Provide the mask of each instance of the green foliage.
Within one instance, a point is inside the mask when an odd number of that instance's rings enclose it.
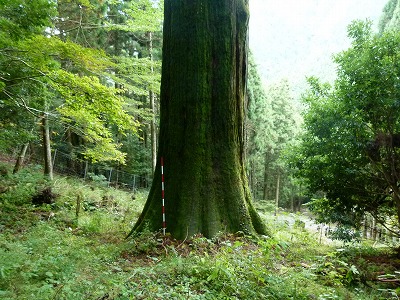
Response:
[[[1,183],[2,186],[7,187],[7,189],[5,193],[0,194],[0,198],[2,201],[2,205],[12,204],[19,205],[29,204],[31,198],[35,193],[39,189],[47,185],[47,180],[40,174],[35,172],[31,172],[28,170],[24,170],[19,173],[11,175],[11,170],[8,172],[9,176],[2,178]],[[37,166],[36,169],[40,171],[40,166]]]
[[[107,87],[101,84],[96,77],[81,77],[61,71],[54,75],[56,79],[54,88],[62,95],[65,100],[65,104],[57,110],[61,115],[64,121],[72,127],[74,132],[85,132],[85,140],[92,145],[82,153],[93,161],[110,161],[115,160],[120,162],[124,162],[124,154],[117,150],[120,146],[114,142],[112,132],[113,125],[121,135],[127,131],[135,132],[138,126],[134,119],[124,111],[124,102],[123,98],[118,96],[118,90]],[[103,124],[105,120],[109,121],[107,125]]]
[[[329,236],[333,239],[340,240],[346,242],[352,242],[359,241],[361,237],[361,235],[359,231],[354,230],[354,227],[350,226],[339,225],[330,232]]]
[[[163,1],[140,0],[136,1],[132,1],[128,2],[124,10],[124,11],[129,17],[127,21],[124,25],[118,27],[119,29],[140,32],[146,32],[150,31],[153,32],[160,31],[162,25],[163,15]]]
[[[103,175],[97,175],[93,173],[88,173],[87,175],[89,179],[96,183],[97,184],[103,186],[107,185],[107,178]]]
[[[41,33],[46,26],[51,26],[51,18],[55,16],[56,12],[54,4],[52,1],[42,0],[34,1],[16,0],[4,0],[0,2],[0,49],[8,45],[6,44],[16,40],[20,40],[30,36],[31,35]]]
[[[97,243],[97,250],[90,241],[73,235],[67,231],[59,231],[46,224],[40,224],[29,231],[29,239],[23,243],[15,239],[1,240],[0,256],[3,262],[2,267],[2,278],[0,288],[9,299],[24,299],[32,297],[40,299],[50,298],[57,294],[66,299],[82,299],[94,298],[101,295],[107,279],[111,272],[102,267],[105,262],[103,256],[111,257],[114,253],[112,248]],[[99,276],[91,282],[87,279],[94,271],[99,272]],[[76,281],[81,282],[80,286],[76,286]]]
[[[274,212],[276,208],[275,203],[274,201],[258,200],[259,201],[255,201],[254,204],[257,210],[261,212]]]
[[[289,226],[287,222],[276,220],[266,211],[264,217],[269,221],[275,237],[250,238],[242,235],[219,235],[212,239],[199,236],[180,241],[147,231],[125,241],[125,236],[132,226],[131,221],[138,217],[145,200],[145,194],[138,193],[134,201],[128,193],[97,185],[93,182],[87,183],[71,178],[56,177],[51,184],[54,191],[58,196],[54,205],[33,207],[30,203],[30,197],[40,186],[48,184],[38,170],[25,171],[2,179],[1,184],[11,187],[0,199],[0,262],[0,296],[6,299],[102,299],[151,299],[155,298],[190,299],[366,299],[390,298],[396,291],[376,283],[376,273],[394,274],[396,261],[389,250],[363,246],[353,247],[337,250],[333,247],[318,244],[318,237],[301,226],[303,218],[296,216],[296,226]],[[78,195],[82,196],[82,208],[77,220],[74,214]],[[378,259],[393,262],[381,264],[375,263]],[[366,281],[374,287],[368,288],[362,284]]]
[[[398,30],[400,27],[400,2],[397,0],[389,0],[385,6],[379,23],[379,32],[382,33],[386,30]]]
[[[338,224],[349,227],[358,227],[361,223],[363,215],[363,211],[358,211],[358,213],[355,211],[343,211],[343,208],[338,201],[333,201],[327,198],[323,197],[321,198],[313,199],[306,205],[316,216],[316,221],[321,224],[327,224],[331,223]]]
[[[342,285],[354,285],[360,282],[360,273],[355,265],[350,265],[346,262],[341,259],[341,251],[336,251],[319,258],[317,265],[315,267],[315,271],[327,285],[335,286]]]
[[[266,90],[261,81],[253,56],[250,54],[249,61],[248,92],[247,131],[248,144],[247,147],[247,160],[250,182],[255,199],[272,200],[275,196],[275,189],[278,175],[281,177],[281,190],[285,191],[282,196],[287,201],[289,200],[291,191],[289,191],[293,185],[290,177],[284,172],[285,168],[282,158],[283,150],[289,146],[295,139],[298,129],[299,116],[295,111],[288,81],[284,80],[276,84],[272,85]],[[260,191],[264,192],[260,197],[259,193]]]
[[[162,2],[146,1],[135,2],[117,1],[30,1],[21,0],[17,1],[3,1],[0,5],[0,27],[0,148],[9,151],[15,146],[39,139],[40,132],[36,131],[36,124],[39,114],[46,113],[49,117],[55,147],[68,148],[72,155],[77,155],[96,162],[103,161],[124,163],[126,154],[120,150],[126,134],[137,134],[140,126],[146,126],[151,117],[145,103],[149,88],[156,94],[159,88],[160,74],[160,63],[146,58],[136,59],[131,52],[143,39],[132,31],[151,30],[159,32],[162,15]],[[65,144],[65,131],[82,138],[77,142]],[[160,49],[159,34],[152,45],[156,53]],[[125,28],[114,28],[110,25],[115,21]],[[126,25],[129,20],[135,20],[135,24]]]
[[[400,40],[400,35],[395,32],[386,32],[380,35],[372,34],[369,23],[355,21],[349,27],[349,35],[353,40],[352,47],[335,56],[335,61],[338,65],[338,78],[333,87],[320,83],[315,77],[309,80],[311,88],[303,98],[308,107],[304,117],[306,132],[302,139],[302,143],[293,154],[293,166],[297,171],[297,175],[305,179],[310,194],[321,193],[325,196],[313,202],[311,206],[322,217],[333,222],[338,222],[343,225],[359,226],[364,212],[370,212],[379,218],[399,215],[393,207],[398,201],[397,175],[399,171],[399,149],[395,140],[400,128],[398,109],[400,68],[398,63]]]
[[[88,144],[86,150],[82,153],[94,161],[106,161],[115,160],[124,162],[124,155],[117,150],[118,146],[113,139],[111,128],[114,126],[119,134],[128,131],[135,132],[138,125],[124,110],[124,99],[118,95],[121,91],[107,86],[101,83],[99,78],[88,74],[102,72],[113,64],[101,51],[85,48],[70,42],[64,42],[55,37],[36,36],[19,43],[14,51],[8,51],[6,57],[10,59],[6,61],[20,75],[22,73],[25,78],[37,78],[34,85],[23,79],[9,79],[17,82],[6,89],[6,93],[17,105],[21,102],[29,109],[29,107],[41,109],[57,109],[59,121],[63,121],[66,126],[71,126],[78,135],[83,135]],[[36,99],[34,95],[38,88],[42,89],[45,85],[51,88],[43,92],[48,104],[43,107],[43,99]],[[23,100],[18,96],[10,96],[22,90],[27,84],[32,90],[25,96],[32,101]],[[80,74],[78,75],[62,69],[59,61],[69,62],[69,68]],[[55,98],[51,102],[50,97]],[[29,52],[24,51],[29,48]]]

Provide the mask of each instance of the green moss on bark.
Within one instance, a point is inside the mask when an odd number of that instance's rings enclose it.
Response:
[[[167,229],[173,236],[179,239],[199,233],[211,237],[220,232],[235,232],[242,231],[247,234],[266,233],[265,227],[252,205],[244,168],[243,129],[247,51],[248,4],[246,0],[200,1],[176,0],[165,0],[163,64],[161,94],[160,131],[159,139],[158,160],[164,156],[165,168],[165,190]],[[147,203],[134,229],[140,231],[147,227],[153,231],[161,229],[161,180],[160,165],[158,164]]]

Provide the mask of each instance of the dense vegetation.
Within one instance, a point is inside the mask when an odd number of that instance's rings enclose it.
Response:
[[[353,21],[348,30],[352,43],[350,48],[333,56],[338,66],[335,83],[323,83],[316,77],[309,78],[310,89],[301,96],[304,107],[301,116],[292,96],[290,82],[286,79],[265,88],[250,52],[246,102],[237,103],[233,110],[242,112],[242,104],[246,105],[244,124],[240,156],[245,157],[247,175],[255,208],[268,228],[268,235],[252,236],[242,232],[234,234],[218,233],[209,238],[202,235],[184,234],[188,230],[180,227],[180,240],[154,232],[143,223],[142,234],[125,239],[140,215],[145,203],[156,163],[161,74],[163,2],[147,0],[125,1],[64,0],[52,1],[0,0],[0,159],[4,162],[0,166],[0,298],[9,299],[363,299],[398,299],[400,282],[398,245],[400,216],[399,164],[400,146],[399,110],[400,104],[400,0],[390,0],[384,9],[378,33],[373,32],[370,22]],[[326,240],[322,227],[311,226],[309,207],[317,223],[330,223],[330,237],[341,241]],[[219,128],[201,121],[176,128],[176,132],[196,123],[199,128]],[[239,56],[235,66],[243,62],[245,47],[238,42]],[[245,91],[239,88],[235,93],[242,102]],[[188,176],[182,173],[175,177],[177,184]],[[180,57],[171,56],[171,71]],[[244,170],[235,166],[234,171],[244,178]],[[223,197],[231,185],[217,190]],[[238,80],[244,88],[244,67]],[[214,71],[218,80],[226,73]],[[157,189],[156,200],[158,206],[161,191]],[[193,55],[185,53],[187,59],[196,60]],[[196,178],[201,182],[206,181],[199,173]],[[177,111],[171,122],[180,119]],[[246,206],[252,205],[248,196]]]
[[[0,70],[0,151],[20,158],[16,163],[16,172],[27,158],[43,161],[48,165],[43,171],[50,174],[53,169],[84,177],[94,174],[104,176],[125,185],[150,186],[152,170],[155,166],[160,77],[162,2],[142,1],[94,1],[84,0],[49,2],[45,0],[37,2],[8,0],[1,3]],[[248,84],[248,121],[246,126],[248,167],[254,199],[275,199],[278,178],[282,206],[290,207],[293,199],[298,199],[297,187],[290,178],[290,173],[279,159],[279,154],[293,137],[300,119],[293,106],[289,83],[284,81],[266,93],[259,76],[256,63],[251,61]],[[45,155],[40,147],[47,144]]]
[[[395,288],[396,272],[400,263],[395,253],[386,248],[376,248],[369,244],[350,244],[343,248],[341,243],[328,245],[320,242],[320,233],[306,230],[302,215],[285,215],[275,220],[268,207],[262,204],[257,205],[272,230],[273,237],[261,237],[256,239],[242,235],[220,235],[212,239],[197,236],[180,242],[153,232],[147,232],[128,240],[124,238],[143,207],[146,195],[141,192],[134,194],[106,187],[106,182],[86,182],[71,178],[56,176],[52,183],[44,181],[39,166],[22,170],[18,175],[11,175],[12,164],[2,164],[2,178],[0,189],[8,189],[1,194],[0,217],[0,295],[3,299],[242,299],[397,299]],[[32,197],[37,194],[37,187],[43,188],[50,185],[56,196],[51,204],[32,205]]]
[[[67,166],[71,173],[83,174],[84,161],[95,163],[102,162],[141,175],[151,174],[151,163],[144,165],[137,162],[151,157],[150,136],[154,134],[156,113],[155,104],[159,83],[160,35],[162,15],[161,4],[156,5],[150,1],[67,1],[19,1],[7,0],[0,3],[0,81],[1,131],[0,148],[2,152],[20,153],[23,158],[27,150],[24,146],[29,143],[29,153],[42,157],[39,143],[45,145],[45,174],[52,176],[51,152],[57,150],[65,154],[68,159],[60,162],[59,167]]]
[[[310,194],[319,195],[310,205],[320,217],[321,222],[335,222],[348,227],[359,228],[366,223],[366,216],[370,215],[388,231],[399,236],[400,213],[400,193],[399,189],[400,153],[399,133],[400,119],[399,111],[400,73],[399,57],[400,41],[399,31],[390,29],[378,34],[373,33],[369,22],[354,21],[348,28],[349,36],[353,40],[351,48],[335,56],[335,61],[338,65],[337,78],[334,85],[320,83],[317,78],[309,78],[311,89],[304,95],[303,99],[307,107],[304,116],[305,131],[297,150],[292,153],[293,164],[297,171],[297,175],[305,180]]]

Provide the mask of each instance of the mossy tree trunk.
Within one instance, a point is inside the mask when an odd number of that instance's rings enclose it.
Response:
[[[253,206],[244,167],[244,112],[247,59],[248,0],[165,0],[164,34],[158,161],[151,190],[143,211],[132,231],[141,231],[146,228],[155,231],[162,228],[161,185],[160,156],[164,158],[165,194],[167,231],[178,240],[199,233],[211,237],[220,232],[266,233],[265,227]]]
[[[52,161],[51,150],[50,137],[50,133],[48,121],[48,116],[44,113],[41,118],[42,141],[43,145],[44,168],[44,175],[48,177],[48,179],[53,180],[53,170]]]

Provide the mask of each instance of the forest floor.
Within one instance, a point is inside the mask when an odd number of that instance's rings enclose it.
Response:
[[[107,187],[104,182],[84,182],[75,178],[57,176],[51,184],[43,180],[39,166],[21,170],[16,176],[11,174],[11,164],[3,163],[0,167],[10,171],[0,176],[0,299],[204,299],[398,299],[400,259],[390,245],[377,248],[367,241],[347,244],[323,239],[317,226],[306,215],[280,212],[277,217],[260,203],[256,205],[271,231],[271,237],[255,237],[222,234],[212,239],[197,236],[180,241],[151,232],[125,239],[140,213],[146,199],[146,191],[140,191],[135,194]],[[50,204],[39,204],[37,195],[51,186]]]

